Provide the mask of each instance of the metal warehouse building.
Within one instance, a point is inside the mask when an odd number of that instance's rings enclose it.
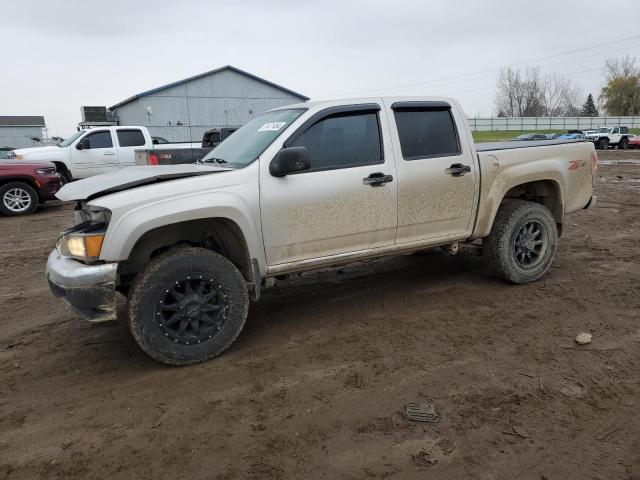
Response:
[[[162,137],[174,142],[187,141],[200,142],[206,130],[216,127],[237,127],[242,125],[258,113],[277,107],[309,100],[305,96],[241,70],[232,66],[226,66],[135,95],[111,107],[110,110],[116,114],[118,125],[139,125],[146,126],[153,136]]]
[[[0,147],[25,148],[43,145],[37,141],[32,140],[32,138],[42,139],[45,126],[44,116],[0,116]]]

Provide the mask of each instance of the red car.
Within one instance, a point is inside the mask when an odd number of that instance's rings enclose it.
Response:
[[[62,182],[54,164],[49,162],[34,162],[22,161],[0,160],[0,213],[9,216],[23,215],[33,212],[39,204],[55,199],[55,193],[62,187]]]
[[[637,136],[630,137],[628,143],[628,148],[640,148],[640,135],[635,135]]]

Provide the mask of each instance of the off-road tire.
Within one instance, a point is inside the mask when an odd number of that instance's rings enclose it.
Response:
[[[609,140],[605,138],[606,139],[602,139],[598,140],[597,144],[597,148],[607,150],[609,146]]]
[[[490,233],[483,243],[483,253],[489,269],[495,276],[516,284],[530,283],[539,279],[547,272],[554,258],[558,237],[557,227],[554,217],[546,207],[538,203],[522,200],[513,200],[505,203],[499,208]],[[518,242],[522,240],[521,231],[530,225],[539,226],[540,233],[539,238],[543,240],[537,262],[527,266],[523,266],[518,257]]]
[[[620,149],[627,150],[629,146],[628,139],[624,138],[620,140],[620,141],[618,144],[618,149]]]
[[[143,351],[155,360],[168,365],[188,365],[202,362],[221,354],[234,342],[244,327],[248,311],[249,298],[245,281],[236,266],[220,254],[202,248],[188,247],[177,247],[166,252],[153,259],[135,280],[130,290],[128,308],[130,332]],[[172,333],[161,320],[167,313],[161,310],[163,301],[172,287],[183,281],[201,283],[203,278],[220,286],[220,297],[224,297],[223,322],[212,335],[200,341],[186,343],[178,332]]]
[[[33,212],[37,208],[39,201],[38,195],[35,189],[27,183],[21,182],[11,182],[0,186],[0,213],[7,216],[15,216],[26,215]],[[25,200],[28,197],[30,203],[23,209],[17,210],[13,210],[5,204],[5,194],[12,191],[16,191],[23,192]]]

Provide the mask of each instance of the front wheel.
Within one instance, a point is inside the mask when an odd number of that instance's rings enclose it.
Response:
[[[38,195],[34,188],[23,182],[11,182],[0,186],[0,212],[5,215],[12,216],[25,215],[32,212],[37,208],[38,202]]]
[[[245,281],[238,269],[226,258],[214,252],[201,248],[181,247],[169,251],[153,259],[139,275],[130,290],[129,299],[129,328],[134,338],[143,351],[159,362],[172,365],[187,365],[202,362],[220,354],[229,347],[241,332],[247,317],[249,301]]]
[[[600,139],[597,144],[597,147],[600,149],[607,150],[609,146],[609,140],[605,138],[606,139]]]
[[[522,200],[513,200],[501,206],[494,221],[490,235],[485,240],[483,246],[483,253],[490,269],[497,276],[513,283],[520,284],[533,282],[541,278],[550,267],[554,257],[558,238],[557,227],[553,216],[549,210],[541,204]]]

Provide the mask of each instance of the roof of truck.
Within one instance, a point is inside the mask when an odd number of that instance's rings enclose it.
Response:
[[[310,99],[308,97],[262,78],[230,65],[226,65],[212,70],[164,85],[148,90],[132,96],[108,108],[112,110],[117,108],[141,97],[147,96],[162,90],[169,88],[216,73],[221,72],[226,70],[230,70],[276,88],[295,96],[305,101]]]

